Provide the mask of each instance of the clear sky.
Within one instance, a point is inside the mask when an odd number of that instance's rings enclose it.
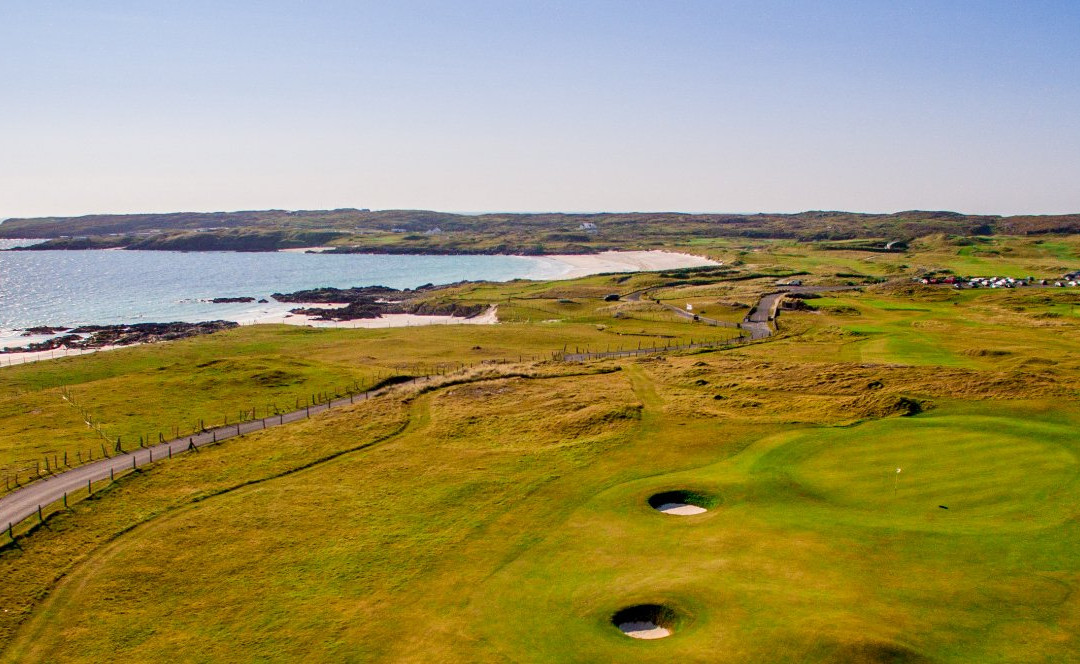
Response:
[[[521,1],[153,0],[0,0],[0,217],[148,211],[358,207],[486,211],[750,211],[947,209],[976,213],[1080,213],[1080,1],[908,0]]]

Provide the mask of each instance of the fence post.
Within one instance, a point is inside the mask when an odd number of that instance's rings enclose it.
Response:
[[[92,496],[92,480],[88,479],[87,483],[88,493],[88,497]]]
[[[37,512],[39,519],[39,523],[43,523],[43,517],[41,505],[39,504],[37,507]]]

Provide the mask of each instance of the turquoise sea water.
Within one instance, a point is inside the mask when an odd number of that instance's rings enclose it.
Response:
[[[333,255],[294,253],[179,252],[108,250],[102,251],[0,252],[0,335],[31,326],[187,321],[225,319],[243,322],[286,309],[284,305],[214,304],[204,301],[216,297],[250,296],[269,299],[269,294],[326,286],[340,287],[376,285],[410,289],[427,283],[442,284],[466,280],[506,281],[516,278],[557,279],[566,269],[551,262],[516,256],[435,256]],[[15,244],[0,240],[0,249]]]

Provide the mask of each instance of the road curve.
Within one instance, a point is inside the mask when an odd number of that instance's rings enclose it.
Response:
[[[5,529],[35,514],[41,508],[63,499],[65,495],[87,488],[89,483],[105,480],[114,475],[230,438],[305,419],[314,414],[367,399],[379,390],[374,390],[345,397],[279,415],[218,427],[190,436],[172,440],[149,447],[134,449],[55,474],[16,490],[0,498],[0,529]],[[430,377],[416,377],[413,382],[428,380]]]
[[[27,485],[0,498],[0,528],[20,522],[52,503],[63,499],[65,495],[87,488],[89,483],[101,481],[119,473],[233,437],[305,419],[314,414],[369,398],[378,390],[340,398],[283,414],[207,430],[198,434],[165,442],[154,446],[136,449],[73,468]],[[858,287],[842,286],[838,287],[790,287],[782,291],[764,295],[739,327],[750,334],[749,340],[765,339],[773,334],[770,324],[775,317],[781,300],[786,294],[798,292],[820,292],[832,290],[847,290]],[[745,336],[722,343],[703,343],[673,347],[564,355],[565,361],[577,361],[719,346],[747,340]],[[431,377],[416,377],[413,382],[427,380]]]

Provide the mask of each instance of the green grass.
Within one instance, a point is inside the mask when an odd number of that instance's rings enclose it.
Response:
[[[143,442],[192,433],[202,423],[209,427],[246,417],[290,409],[326,395],[360,389],[394,373],[414,374],[489,361],[516,361],[523,357],[542,358],[566,349],[614,350],[669,343],[732,338],[737,331],[696,325],[669,312],[621,311],[641,304],[604,302],[602,297],[618,285],[613,277],[593,277],[554,287],[547,283],[483,284],[462,289],[455,295],[465,302],[500,302],[500,318],[511,322],[497,326],[442,326],[362,330],[301,328],[285,326],[251,326],[204,337],[6,368],[0,372],[0,472],[23,483],[36,474],[45,475],[45,458],[76,466],[79,459],[100,458],[102,444],[111,452],[118,436],[128,449]],[[575,295],[570,305],[562,295]]]
[[[927,656],[939,661],[1009,661],[1019,656],[1011,632],[1021,628],[1048,658],[1076,655],[1068,637],[1075,614],[1070,593],[1080,568],[1072,508],[1080,494],[1076,409],[1056,407],[1048,400],[944,403],[924,416],[875,420],[847,427],[782,426],[798,412],[835,419],[847,408],[834,399],[800,400],[746,386],[766,411],[732,420],[744,407],[733,397],[691,420],[682,414],[701,399],[681,386],[697,375],[711,385],[754,368],[753,361],[731,366],[692,356],[670,362],[629,364],[622,372],[597,376],[485,382],[452,386],[403,403],[377,401],[293,428],[267,431],[141,475],[27,540],[18,559],[0,558],[16,582],[28,574],[23,566],[92,529],[120,528],[141,515],[145,525],[91,552],[19,632],[8,655],[33,660],[92,661],[112,652],[140,662],[196,653],[218,661],[313,659],[484,661],[694,660],[731,661],[845,659],[864,652]],[[221,481],[222,472],[238,480],[269,471],[242,461],[270,448],[305,455],[309,445],[362,444],[407,413],[406,431],[372,448],[191,504],[177,488]],[[642,644],[623,637],[606,620],[623,605],[662,602],[684,615],[675,638]],[[682,518],[658,514],[645,502],[654,492],[684,488],[709,492],[719,503],[705,515]],[[947,390],[949,382],[925,371],[917,381],[930,394]],[[784,374],[789,381],[845,370],[837,366]],[[864,387],[823,389],[823,394],[866,391]],[[886,386],[902,379],[881,369]],[[905,469],[893,494],[894,467]]]
[[[55,396],[65,384],[110,426],[151,421],[158,413],[223,412],[225,403],[327,385],[343,373],[363,378],[418,366],[468,362],[467,379],[419,393],[402,390],[293,425],[267,430],[140,470],[54,516],[0,554],[0,661],[380,661],[1055,662],[1080,660],[1080,462],[1076,293],[1052,290],[963,292],[889,284],[807,301],[819,310],[781,314],[777,339],[724,351],[576,365],[542,360],[565,345],[635,344],[639,338],[699,335],[700,326],[662,317],[646,303],[603,302],[603,294],[653,287],[662,299],[741,300],[771,288],[771,279],[664,290],[654,276],[460,287],[455,298],[501,303],[502,326],[353,331],[246,328],[222,335],[0,371],[0,384],[9,394],[3,433],[8,451],[22,448],[15,428],[41,418],[58,438],[85,434]],[[675,636],[650,643],[628,639],[609,622],[626,605],[663,604],[677,613]],[[691,490],[716,499],[705,514],[677,518],[651,509],[648,496],[670,490]],[[760,263],[836,271],[838,261],[791,242],[760,250]],[[1065,250],[1017,240],[996,261],[1058,260]],[[289,371],[299,376],[291,386],[258,379]],[[911,257],[874,254],[879,268]],[[956,252],[930,247],[924,257]]]

